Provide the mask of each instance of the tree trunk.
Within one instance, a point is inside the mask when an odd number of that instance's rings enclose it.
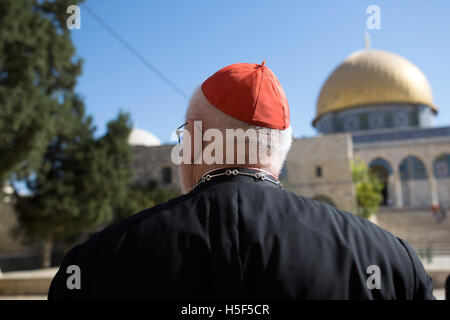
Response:
[[[42,252],[42,268],[49,268],[51,265],[51,261],[53,245],[53,242],[51,237],[50,237],[45,240],[44,240]]]

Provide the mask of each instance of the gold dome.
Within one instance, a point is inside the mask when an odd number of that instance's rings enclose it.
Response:
[[[353,52],[342,64],[338,66],[328,78],[322,88],[317,103],[317,115],[313,122],[313,126],[319,118],[326,113],[368,105],[379,104],[421,104],[429,106],[436,113],[437,109],[433,104],[431,88],[425,76],[418,67],[399,55],[387,51],[368,49]]]

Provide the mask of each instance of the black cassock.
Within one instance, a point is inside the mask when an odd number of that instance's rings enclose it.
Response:
[[[432,281],[412,248],[404,241],[366,220],[323,203],[288,192],[271,182],[242,175],[230,176],[222,175],[200,184],[191,192],[157,206],[142,211],[94,235],[86,242],[73,248],[66,256],[50,287],[48,299],[228,299],[257,298],[280,299],[434,299]],[[257,171],[239,168],[241,172],[253,174]],[[71,265],[79,266],[79,270],[74,270]],[[73,287],[78,283],[82,286],[78,289]]]

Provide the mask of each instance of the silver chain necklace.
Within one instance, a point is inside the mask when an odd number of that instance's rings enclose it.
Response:
[[[197,184],[192,187],[191,190],[192,191],[196,188],[201,184],[207,181],[209,181],[213,178],[226,175],[227,176],[235,176],[240,175],[252,177],[258,180],[268,181],[274,184],[283,189],[284,189],[282,183],[279,181],[275,181],[267,177],[268,175],[259,172],[253,173],[242,172],[237,169],[229,169],[224,172],[219,173],[215,174],[207,174],[202,177]]]

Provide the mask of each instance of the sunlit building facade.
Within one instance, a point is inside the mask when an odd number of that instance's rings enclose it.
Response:
[[[364,49],[352,54],[332,72],[322,87],[317,103],[317,114],[313,124],[321,135],[332,135],[338,133],[348,133],[351,137],[353,157],[358,156],[364,160],[381,179],[384,185],[382,205],[397,207],[420,208],[427,208],[433,205],[449,206],[450,196],[450,127],[434,127],[433,123],[438,110],[433,101],[432,91],[427,79],[419,68],[404,58],[386,51],[369,49]],[[329,194],[332,201],[333,195]]]

